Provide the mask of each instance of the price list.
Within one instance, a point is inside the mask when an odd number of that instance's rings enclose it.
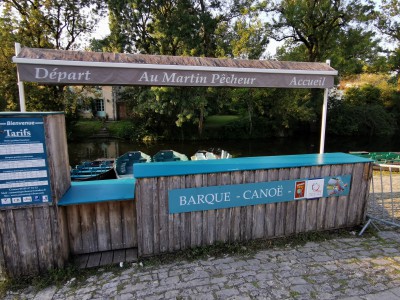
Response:
[[[51,201],[51,197],[49,175],[47,161],[44,129],[43,118],[35,118],[18,117],[14,118],[0,118],[0,207],[47,203]]]

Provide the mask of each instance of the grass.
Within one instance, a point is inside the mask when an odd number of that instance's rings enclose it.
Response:
[[[349,237],[354,237],[351,232],[358,229],[341,229],[329,231],[304,233],[286,237],[282,237],[271,239],[262,239],[249,241],[245,242],[225,243],[220,242],[213,245],[200,247],[168,254],[163,254],[158,256],[147,258],[142,261],[145,266],[156,266],[167,263],[175,262],[181,260],[190,261],[212,257],[222,257],[228,254],[239,255],[250,255],[260,250],[270,249],[275,247],[284,248],[300,246],[304,245],[308,242],[319,242],[326,241],[331,239]],[[366,237],[374,235],[371,229],[365,231],[363,236]]]
[[[96,133],[101,129],[104,127],[104,123],[102,121],[98,120],[80,120],[71,127],[73,128],[69,128],[73,137],[76,138],[86,138]]]
[[[129,135],[127,136],[132,130],[133,126],[130,120],[126,120],[107,122],[97,119],[91,119],[89,120],[81,119],[74,124],[70,129],[72,136],[77,139],[89,137],[99,132],[103,128],[107,128],[111,136],[118,138],[129,138]]]
[[[114,138],[130,139],[131,137],[131,133],[134,129],[134,127],[131,121],[129,120],[123,120],[119,121],[105,122],[105,126],[108,130],[111,136],[116,137]]]
[[[115,138],[125,139],[128,140],[133,139],[144,129],[137,128],[132,124],[131,120],[123,120],[106,122],[105,120],[95,119],[82,119],[68,126],[68,137],[73,140],[77,139],[78,140],[90,137],[96,134],[103,128],[107,128],[111,136]],[[241,116],[235,115],[214,115],[206,118],[204,128],[207,129],[218,129],[230,125],[236,121],[241,120]]]

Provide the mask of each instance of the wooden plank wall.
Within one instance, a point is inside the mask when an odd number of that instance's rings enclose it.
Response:
[[[44,115],[45,142],[47,151],[47,159],[49,171],[50,187],[52,195],[52,203],[31,206],[11,207],[6,207],[0,210],[0,269],[11,277],[17,277],[21,275],[33,275],[49,269],[63,267],[69,256],[69,250],[65,211],[62,207],[57,207],[57,203],[70,186],[69,163],[67,149],[67,142],[65,128],[65,119],[63,114]]]
[[[297,233],[326,230],[345,227],[349,227],[360,224],[364,221],[370,179],[372,170],[372,164],[354,164],[334,165],[294,168],[230,172],[213,174],[205,174],[137,179],[136,193],[138,232],[138,256],[149,256],[201,246],[209,245],[219,242],[232,242],[292,235]],[[349,196],[322,198],[310,200],[305,200],[214,210],[173,214],[168,214],[168,190],[173,189],[272,181],[340,175],[352,174],[351,192]]]
[[[56,204],[69,188],[71,185],[70,170],[67,141],[65,123],[65,118],[63,114],[56,114],[52,115],[44,116],[44,124],[48,165],[50,176],[50,182],[53,200]]]
[[[15,209],[0,210],[0,221],[1,251],[3,254],[2,266],[5,273],[12,277],[16,277],[22,275],[33,275],[54,268],[63,267],[65,262],[62,252],[62,246],[59,239],[59,228],[58,219],[53,217],[58,214],[56,205],[47,205],[45,206],[27,207]]]
[[[70,248],[71,254],[81,254],[121,249],[137,247],[136,211],[134,201],[119,201],[96,203],[92,204],[72,205],[66,207],[68,234]]]

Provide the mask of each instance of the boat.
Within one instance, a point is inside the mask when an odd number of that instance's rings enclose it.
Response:
[[[156,153],[153,157],[153,161],[156,162],[162,162],[181,161],[188,161],[188,157],[184,154],[182,154],[173,150],[160,150],[160,151]]]
[[[390,171],[395,171],[400,172],[400,152],[379,152],[357,151],[352,151],[348,153],[354,155],[365,158],[368,158],[374,160],[373,170]]]
[[[198,150],[195,154],[191,156],[191,160],[203,160],[222,159],[227,159],[232,157],[231,154],[224,150],[219,149],[215,150],[213,149],[209,149],[211,150]]]
[[[348,153],[350,154],[366,158],[369,158],[373,160],[377,163],[388,164],[400,164],[400,152],[378,152],[358,151],[352,151]]]
[[[101,158],[93,161],[85,161],[80,164],[75,166],[75,168],[71,169],[70,175],[72,181],[85,181],[98,180],[115,179],[116,175],[113,167],[114,159]]]
[[[151,162],[151,156],[148,155],[140,151],[128,151],[122,155],[117,158],[114,163],[114,168],[117,178],[133,178],[134,171],[133,164],[136,163],[146,163]]]

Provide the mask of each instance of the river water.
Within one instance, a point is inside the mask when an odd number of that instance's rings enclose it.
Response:
[[[164,150],[171,149],[181,153],[185,154],[189,157],[194,154],[197,150],[207,150],[211,148],[219,148],[228,151],[234,157],[263,156],[296,154],[319,153],[319,136],[298,135],[286,138],[273,138],[260,140],[196,141],[181,141],[161,142],[150,144],[143,144],[118,140],[88,139],[84,141],[75,141],[68,144],[69,160],[70,165],[74,166],[82,161],[100,158],[115,158],[128,151],[139,150],[147,154],[152,156],[160,150]],[[374,151],[400,151],[400,140],[397,136],[389,137],[358,138],[354,137],[330,137],[326,137],[325,152]]]

